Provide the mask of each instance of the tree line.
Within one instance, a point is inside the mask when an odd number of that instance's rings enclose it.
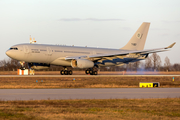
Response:
[[[146,71],[180,71],[180,64],[178,63],[172,64],[171,65],[170,60],[167,56],[164,61],[164,65],[162,65],[162,62],[160,57],[157,53],[153,53],[144,60],[146,61],[129,62],[131,63],[120,66],[114,66],[104,67],[100,67],[100,71],[143,71],[141,70]],[[21,67],[20,63],[16,60],[10,58],[7,60],[1,60],[0,63],[0,71],[15,71]],[[51,65],[49,69],[43,70],[44,71],[58,71],[62,70],[62,67],[53,65]],[[25,67],[28,68],[28,64],[26,63],[25,62]],[[76,70],[85,70],[83,69],[73,69]]]

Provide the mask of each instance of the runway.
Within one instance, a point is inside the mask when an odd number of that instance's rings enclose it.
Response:
[[[5,77],[180,77],[180,75],[0,75],[0,78]]]
[[[97,89],[91,88],[93,89],[0,89],[0,99],[3,100],[46,100],[73,99],[131,99],[150,98],[173,98],[180,97],[180,88],[109,88]]]

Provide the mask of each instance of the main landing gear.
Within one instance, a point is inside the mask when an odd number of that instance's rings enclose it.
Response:
[[[60,74],[63,75],[72,75],[73,71],[72,73],[72,70],[69,70],[65,67],[64,69],[60,71]]]
[[[93,75],[97,75],[98,73],[98,68],[96,67],[92,67],[94,68],[89,68],[84,72],[87,74]]]

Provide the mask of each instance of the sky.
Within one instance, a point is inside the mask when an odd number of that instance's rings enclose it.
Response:
[[[169,58],[172,64],[176,63],[180,63],[180,1],[178,0],[108,0],[0,0],[0,42],[1,40],[0,49],[0,60],[8,59],[5,53],[7,49],[16,44],[24,43],[28,43],[30,35],[40,44],[55,44],[66,45],[83,46],[105,48],[113,48],[118,49],[124,46],[130,39],[142,23],[143,22],[151,22],[145,46],[145,49],[149,49],[160,48],[168,46],[174,42],[177,44],[168,52],[158,53],[160,56],[163,64],[166,56]]]

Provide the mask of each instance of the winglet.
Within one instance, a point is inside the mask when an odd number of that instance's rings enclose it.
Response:
[[[165,48],[165,49],[172,48],[176,43],[175,41],[174,43]]]

